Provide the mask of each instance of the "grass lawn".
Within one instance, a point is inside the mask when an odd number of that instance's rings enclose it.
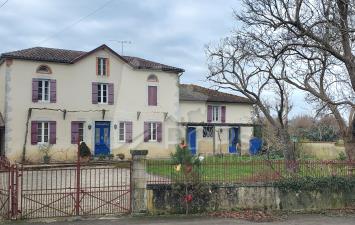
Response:
[[[284,161],[282,159],[268,160],[259,156],[253,157],[226,156],[222,157],[213,156],[205,158],[200,166],[193,169],[201,178],[204,182],[233,183],[246,183],[261,182],[277,180],[283,177],[288,177],[292,175],[285,169]],[[300,161],[298,168],[298,172],[291,176],[298,176],[302,177],[306,176],[315,177],[320,177],[336,175],[343,176],[348,175],[349,169],[345,163],[334,163],[314,161]],[[158,176],[172,180],[177,180],[183,178],[184,174],[182,171],[177,172],[175,167],[170,160],[148,160],[147,167],[148,173],[152,175]]]

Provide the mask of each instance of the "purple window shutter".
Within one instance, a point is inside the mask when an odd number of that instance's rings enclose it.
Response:
[[[213,106],[209,105],[207,107],[207,122],[212,122],[212,107]]]
[[[38,80],[36,79],[32,79],[32,102],[38,102]]]
[[[126,142],[131,143],[132,141],[132,135],[133,137],[132,132],[133,134],[132,129],[132,122],[128,121],[130,122],[126,122],[125,124],[126,128]]]
[[[92,84],[92,104],[98,104],[98,83],[94,82]]]
[[[108,86],[108,104],[113,105],[114,103],[114,85],[113,83],[109,83]]]
[[[50,80],[50,102],[52,103],[56,103],[57,97],[57,89],[56,80]]]
[[[32,145],[36,145],[38,141],[37,133],[38,131],[38,125],[37,121],[32,121],[31,124],[31,143]]]
[[[221,122],[224,123],[226,122],[226,106],[221,106]]]
[[[144,122],[144,142],[148,142],[149,140],[149,123],[148,122]]]
[[[157,106],[157,87],[155,86],[148,86],[148,105],[151,106]]]
[[[49,143],[52,144],[56,144],[56,121],[50,121],[49,124],[50,132]]]
[[[159,122],[157,124],[157,140],[158,142],[162,142],[162,124],[163,123]]]
[[[72,122],[71,125],[71,143],[74,144],[78,144],[79,136],[79,123],[77,122]]]

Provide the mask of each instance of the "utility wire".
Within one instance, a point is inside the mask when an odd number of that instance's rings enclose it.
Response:
[[[81,22],[87,18],[93,15],[99,11],[104,8],[109,4],[116,0],[109,0],[99,7],[93,11],[77,20],[72,23],[68,25],[62,29],[56,32],[39,42],[38,45],[39,45],[51,39],[59,34]]]
[[[10,0],[7,0],[1,4],[0,7],[1,8]]]

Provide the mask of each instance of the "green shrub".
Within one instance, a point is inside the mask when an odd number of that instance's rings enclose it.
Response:
[[[87,157],[91,156],[91,152],[89,147],[87,146],[85,142],[81,142],[79,148],[81,158],[82,157]]]
[[[320,178],[310,177],[289,178],[274,182],[274,186],[279,188],[282,191],[324,191],[328,190],[335,191],[352,191],[355,187],[355,176],[347,177],[332,176],[330,177],[318,177]]]
[[[340,152],[338,155],[338,158],[336,159],[343,161],[347,160],[347,157],[345,153],[344,152]]]
[[[196,182],[191,184],[180,183],[176,183],[172,185],[172,191],[171,195],[174,207],[175,213],[199,213],[206,212],[208,209],[209,203],[211,199],[212,195],[210,189],[210,187],[206,184]],[[188,193],[186,196],[186,190]]]

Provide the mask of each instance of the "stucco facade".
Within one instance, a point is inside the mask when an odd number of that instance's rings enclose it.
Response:
[[[110,154],[124,153],[127,158],[131,149],[149,149],[149,157],[159,158],[168,157],[178,143],[186,137],[186,126],[180,126],[185,122],[206,122],[207,102],[185,101],[180,98],[180,91],[179,76],[183,73],[182,69],[171,67],[137,58],[122,57],[104,45],[88,53],[80,52],[62,52],[62,50],[44,50],[49,52],[44,60],[40,55],[33,58],[26,58],[29,54],[33,54],[33,49],[3,55],[0,61],[0,111],[5,121],[5,154],[12,161],[22,161],[24,154],[26,160],[34,162],[43,160],[43,154],[39,149],[39,145],[33,143],[33,132],[37,130],[31,128],[32,122],[41,121],[47,121],[56,122],[55,143],[50,145],[50,155],[52,160],[67,161],[75,159],[78,145],[73,144],[73,121],[80,121],[83,125],[83,139],[93,153],[97,147],[98,133],[96,125],[101,122],[107,122],[109,129],[108,145]],[[56,80],[56,100],[52,102],[33,101],[33,80]],[[221,152],[228,152],[228,127],[221,126],[217,129],[226,129],[220,133],[222,138],[215,146],[211,145],[211,139],[202,137],[202,131],[197,130],[197,144],[200,149],[197,153],[218,153],[215,149],[222,149]],[[251,104],[226,104],[226,123],[251,123]],[[109,104],[93,104],[93,83],[112,84],[113,103]],[[148,122],[161,123],[160,137],[156,140],[146,141],[146,126]],[[129,121],[132,125],[131,130],[132,140],[128,142],[119,139],[119,124],[123,121]],[[109,59],[106,69],[110,71],[108,76],[97,76],[97,62],[98,58]],[[240,131],[242,148],[247,149],[252,129],[242,127]],[[156,106],[148,105],[148,86],[156,86]],[[37,70],[42,64],[50,68],[51,73],[39,73]],[[157,79],[155,82],[149,81],[148,77],[154,74]],[[55,61],[51,59],[64,55],[63,59]]]
[[[251,124],[252,104],[241,104],[217,102],[197,101],[180,101],[180,121],[184,123],[192,123],[191,127],[196,127],[197,154],[216,154],[223,153],[221,154],[229,153],[230,139],[230,135],[229,130],[232,128],[238,128],[239,132],[238,137],[241,149],[236,152],[239,154],[248,154],[249,150],[249,141],[253,134],[253,128],[250,126],[245,126],[245,124]],[[203,127],[208,126],[207,117],[207,109],[208,105],[221,106],[226,106],[226,114],[225,121],[226,125],[219,125],[215,126],[215,131],[213,135],[215,139],[214,141],[212,137],[203,137]],[[186,136],[186,130],[183,126],[180,131]],[[205,124],[196,126],[194,123]],[[235,123],[240,123],[240,125],[232,125]]]
[[[177,137],[174,133],[177,129],[178,107],[178,74],[169,72],[143,70],[136,70],[118,58],[109,51],[101,50],[91,54],[74,64],[65,64],[13,59],[11,65],[7,66],[4,62],[0,67],[2,81],[7,73],[10,79],[6,84],[8,87],[6,112],[3,113],[6,119],[6,134],[5,144],[7,157],[15,162],[21,159],[24,142],[28,109],[33,108],[30,116],[29,125],[34,121],[56,121],[56,144],[51,146],[51,155],[54,160],[69,160],[75,157],[77,146],[71,143],[71,121],[84,121],[84,140],[90,148],[94,148],[95,121],[110,121],[110,148],[112,154],[123,153],[129,156],[129,149],[150,149],[149,157],[160,156],[168,156],[172,148],[176,145]],[[33,78],[55,79],[57,83],[57,103],[44,103],[40,102],[32,103],[31,98],[32,88],[31,83]],[[91,103],[92,94],[91,86],[93,82],[114,83],[114,105]],[[162,142],[143,142],[143,125],[144,121],[158,121],[163,122],[163,131],[163,135]],[[147,79],[153,72],[160,81],[155,84],[158,88],[158,106],[147,106],[147,88],[149,83]],[[118,132],[117,125],[119,121],[132,121],[133,129],[133,143],[118,142]],[[95,74],[96,57],[110,58],[110,77],[100,77]],[[30,161],[36,161],[41,160],[42,156],[37,145],[31,145],[30,130],[27,134],[26,159]],[[36,69],[43,64],[50,66],[52,74],[42,74],[36,73]],[[67,110],[65,117],[62,111],[45,110],[44,108],[53,109]],[[106,110],[104,119],[101,110]],[[2,104],[5,97],[1,97]],[[2,87],[5,82],[1,82]]]

